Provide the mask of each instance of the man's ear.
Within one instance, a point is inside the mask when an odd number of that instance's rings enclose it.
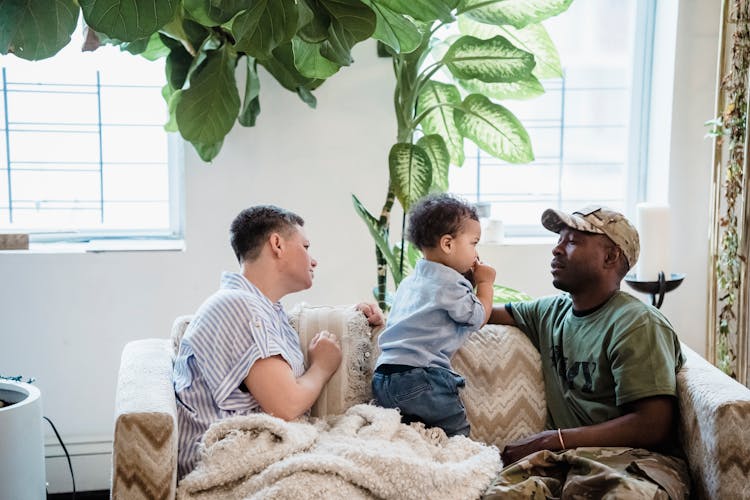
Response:
[[[279,257],[283,250],[283,239],[279,233],[273,233],[269,236],[268,241],[271,251],[273,255]]]
[[[447,254],[451,254],[453,247],[453,243],[454,239],[452,235],[447,234],[442,236],[441,235],[438,245],[441,249],[441,250]]]
[[[605,256],[605,267],[613,267],[619,270],[620,263],[620,259],[625,257],[619,247],[612,245],[607,248]]]

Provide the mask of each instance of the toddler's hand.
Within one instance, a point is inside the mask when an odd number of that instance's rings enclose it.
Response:
[[[477,261],[472,268],[473,274],[473,282],[477,285],[484,283],[488,283],[493,284],[496,276],[496,272],[494,268],[478,260]]]

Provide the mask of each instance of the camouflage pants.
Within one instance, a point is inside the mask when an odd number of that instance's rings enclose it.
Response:
[[[689,497],[690,481],[685,462],[677,458],[640,449],[628,448],[580,448],[561,452],[539,451],[504,468],[493,481],[482,496],[483,500],[500,499],[575,499],[582,498],[603,499],[662,499],[683,500]]]

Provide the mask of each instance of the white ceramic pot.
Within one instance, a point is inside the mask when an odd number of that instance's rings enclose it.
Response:
[[[24,500],[29,499],[37,500],[46,498],[46,490],[41,395],[39,389],[32,385],[18,382],[0,380],[0,399],[14,404],[0,408],[0,498],[5,499]]]

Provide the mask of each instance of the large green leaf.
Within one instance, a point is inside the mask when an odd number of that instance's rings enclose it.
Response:
[[[218,26],[232,19],[235,15],[251,6],[253,0],[182,0],[182,4],[185,11],[195,20],[206,26]]]
[[[432,167],[429,155],[422,147],[408,143],[396,143],[389,152],[389,168],[391,184],[398,199],[405,212],[415,202],[429,193],[432,182]]]
[[[395,244],[392,249],[393,255],[398,267],[398,273],[393,273],[395,287],[398,287],[401,281],[406,277],[412,273],[419,259],[422,258],[422,253],[416,246],[407,240],[403,240],[405,250],[402,261],[402,251],[400,243]],[[396,274],[399,274],[399,280],[396,279]]]
[[[500,285],[494,285],[493,290],[493,303],[500,304],[505,304],[511,302],[518,302],[531,300],[533,298],[524,292],[515,289]]]
[[[196,52],[196,47],[200,47],[205,42],[209,35],[209,30],[202,25],[190,19],[184,17],[182,9],[178,9],[173,19],[164,26],[160,31],[162,33],[173,39],[182,45],[189,53],[194,55]]]
[[[463,0],[463,4],[457,13],[466,15],[480,22],[498,25],[509,24],[517,28],[522,28],[527,25],[537,23],[564,12],[574,0]]]
[[[207,51],[205,59],[191,74],[189,88],[181,92],[181,96],[176,108],[176,118],[181,135],[192,144],[214,145],[222,141],[231,129],[240,109],[240,100],[234,73],[237,55],[227,44],[216,50]]]
[[[461,106],[461,98],[458,89],[453,85],[429,80],[420,93],[417,108],[417,115],[427,112],[421,123],[424,135],[437,134],[442,136],[449,151],[452,164],[460,166],[464,163],[464,154],[463,139],[455,124],[452,106]]]
[[[328,14],[330,19],[327,38],[321,46],[321,54],[332,61],[341,66],[347,66],[352,63],[351,50],[355,44],[368,38],[374,33],[376,25],[376,15],[367,5],[358,1],[348,0],[318,0]]]
[[[519,30],[508,25],[498,26],[481,23],[463,15],[458,17],[458,26],[461,33],[483,39],[488,39],[499,35],[505,37],[517,47],[533,54],[536,62],[533,73],[538,79],[557,78],[562,77],[562,70],[558,52],[547,31],[542,24],[530,24]]]
[[[310,78],[318,78],[325,79],[336,73],[340,68],[340,66],[321,55],[320,52],[321,45],[307,42],[297,36],[292,39],[292,45],[294,57],[294,65],[303,76]]]
[[[181,89],[184,85],[190,68],[193,61],[193,58],[182,45],[178,45],[173,47],[166,59],[165,68],[168,84],[174,89]]]
[[[291,40],[298,28],[298,9],[295,0],[257,0],[250,9],[236,17],[231,24],[231,31],[235,39],[235,46],[238,51],[247,53],[254,57],[261,59],[269,58],[275,48]]]
[[[424,149],[430,159],[432,167],[432,178],[430,188],[430,192],[444,192],[448,190],[448,176],[450,164],[450,155],[442,136],[438,134],[422,136],[415,144]]]
[[[452,44],[442,61],[456,78],[465,79],[476,79],[487,82],[513,82],[530,74],[535,64],[533,55],[517,48],[505,38],[498,36],[485,40],[468,35],[460,38]]]
[[[257,71],[257,61],[253,58],[247,55],[246,60],[246,72],[245,93],[241,110],[238,119],[239,123],[244,126],[249,127],[254,126],[257,118],[260,113],[260,103],[259,98],[260,86],[260,82]]]
[[[150,36],[172,20],[180,4],[179,0],[79,0],[86,24],[98,32],[102,32],[113,38],[123,41],[133,41]]]
[[[330,23],[330,17],[327,12],[320,4],[318,0],[300,0],[298,4],[299,10],[299,27],[297,35],[308,43],[320,43],[326,40]]]
[[[528,133],[520,122],[507,108],[492,102],[485,96],[478,94],[471,94],[464,100],[460,109],[456,109],[454,113],[457,127],[465,137],[469,138],[485,151],[496,157],[512,163],[530,163],[534,158]]]
[[[75,0],[0,0],[0,54],[13,54],[20,58],[32,61],[51,57],[70,42],[70,38],[77,25],[79,10]]]
[[[313,79],[306,77],[299,72],[295,66],[294,61],[294,56],[291,41],[274,49],[271,58],[257,61],[269,71],[282,86],[291,91],[297,92],[300,87],[304,87],[311,90],[320,85],[324,80],[318,79]]]
[[[450,22],[454,20],[452,11],[458,3],[458,0],[374,0],[375,2],[388,8],[397,13],[408,15],[417,20],[428,22],[438,20],[445,22]]]
[[[394,254],[389,245],[386,235],[385,230],[380,228],[377,220],[364,206],[356,196],[352,194],[352,200],[356,212],[364,222],[377,247],[381,252],[388,266],[391,270],[395,282],[398,283],[401,281],[402,277],[399,272],[398,262],[395,258]]]
[[[420,45],[422,38],[422,34],[414,23],[406,17],[393,11],[387,7],[374,0],[361,0],[374,11],[377,19],[376,29],[372,36],[376,39],[381,41],[390,47],[397,53],[408,53],[413,51]]]
[[[208,162],[212,161],[216,157],[220,151],[223,144],[223,140],[215,143],[210,144],[196,143],[192,143],[197,152],[203,161]]]
[[[470,93],[478,93],[497,100],[515,99],[520,100],[537,97],[545,93],[544,87],[535,76],[531,74],[518,81],[506,83],[501,82],[497,83],[489,83],[474,79],[468,80],[458,80],[459,85]]]

